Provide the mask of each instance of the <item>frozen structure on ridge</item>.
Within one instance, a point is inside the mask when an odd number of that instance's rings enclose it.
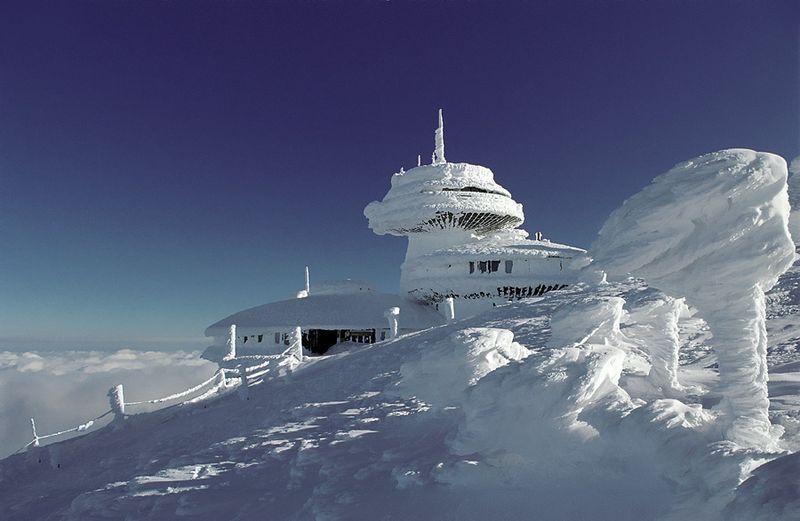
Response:
[[[787,191],[787,163],[777,155],[742,149],[732,149],[705,155],[678,165],[655,179],[649,186],[623,203],[606,221],[592,250],[595,263],[610,275],[622,276],[630,274],[644,278],[648,284],[675,298],[685,297],[687,304],[695,307],[711,329],[719,366],[721,403],[719,409],[726,419],[726,438],[746,447],[769,447],[773,440],[768,413],[766,305],[765,294],[795,260],[795,247],[788,229],[790,209]]]
[[[346,342],[367,344],[388,339],[392,336],[391,323],[384,314],[389,309],[399,309],[399,332],[404,334],[444,324],[444,318],[431,308],[397,295],[376,292],[367,282],[352,280],[336,281],[310,285],[307,268],[305,288],[294,298],[264,304],[237,312],[209,326],[205,331],[206,336],[212,338],[213,345],[208,347],[203,356],[208,359],[217,362],[223,359],[227,351],[225,347],[231,339],[230,328],[235,325],[234,334],[237,355],[277,354],[290,345],[290,336],[295,327],[301,327],[302,344],[310,353],[321,354],[336,344]]]
[[[527,297],[537,297],[574,283],[576,275],[575,267],[585,261],[585,250],[552,242],[536,234],[535,240],[528,240],[528,232],[518,228],[524,221],[522,205],[516,202],[508,191],[495,182],[493,172],[486,167],[465,163],[452,163],[445,160],[443,117],[440,109],[432,163],[396,173],[391,177],[391,188],[381,201],[373,201],[363,210],[371,228],[378,236],[387,234],[408,237],[408,247],[405,260],[401,268],[401,290],[415,299],[437,307],[447,298],[454,298],[458,317],[473,315],[496,304]]]

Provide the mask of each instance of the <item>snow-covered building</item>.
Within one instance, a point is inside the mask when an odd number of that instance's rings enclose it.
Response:
[[[586,263],[585,250],[548,241],[539,233],[530,241],[527,232],[518,228],[524,221],[522,205],[516,202],[508,191],[495,182],[493,172],[486,167],[464,163],[452,163],[445,160],[443,117],[440,109],[432,163],[396,173],[391,177],[391,188],[381,201],[373,201],[363,210],[371,229],[378,235],[388,234],[408,237],[408,247],[405,260],[401,268],[401,290],[416,300],[438,307],[448,296],[454,299],[458,316],[472,315],[485,309],[510,300],[540,296],[550,291],[563,288],[575,281],[576,268]]]
[[[442,113],[440,109],[432,164],[393,174],[391,188],[382,201],[373,201],[363,210],[374,233],[408,236],[408,250],[401,268],[401,296],[375,292],[368,284],[354,281],[310,287],[306,272],[306,286],[295,298],[266,304],[238,312],[207,327],[205,334],[215,340],[204,356],[213,360],[224,358],[232,324],[236,326],[235,337],[236,352],[241,354],[279,352],[290,343],[291,333],[297,327],[301,328],[303,345],[312,352],[323,353],[339,342],[370,343],[386,339],[390,335],[392,318],[385,315],[389,309],[399,309],[399,333],[417,331],[441,324],[454,307],[457,318],[463,318],[508,301],[541,296],[551,291],[562,289],[575,281],[578,268],[588,263],[585,250],[552,242],[538,234],[530,241],[527,232],[518,228],[524,221],[522,205],[516,202],[508,191],[495,182],[493,172],[486,167],[464,163],[453,163],[445,161]],[[451,298],[453,306],[441,304]]]
[[[205,336],[213,338],[213,345],[203,354],[206,358],[217,361],[225,357],[231,325],[235,325],[236,351],[240,355],[282,352],[289,345],[292,329],[301,327],[303,347],[314,353],[324,353],[335,344],[344,342],[371,343],[387,339],[391,336],[390,322],[384,314],[392,308],[399,308],[398,327],[400,334],[421,330],[443,324],[445,320],[436,311],[429,307],[400,296],[377,292],[365,282],[347,280],[307,287],[295,298],[265,304],[237,312],[209,326],[205,331]]]

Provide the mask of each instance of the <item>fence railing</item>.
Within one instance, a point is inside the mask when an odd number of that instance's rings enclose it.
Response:
[[[34,447],[40,447],[40,441],[72,433],[87,431],[94,426],[96,422],[111,414],[115,415],[112,422],[122,422],[127,415],[126,408],[148,405],[156,405],[175,401],[192,395],[206,389],[203,393],[181,403],[180,405],[197,403],[230,389],[239,388],[241,399],[249,399],[249,387],[263,382],[263,377],[275,369],[293,370],[303,361],[302,344],[299,328],[292,332],[292,341],[289,347],[280,354],[272,355],[253,355],[224,360],[226,366],[236,363],[235,367],[221,367],[208,379],[186,390],[163,397],[149,400],[126,402],[124,398],[124,386],[119,384],[108,391],[110,409],[102,414],[75,427],[50,434],[42,435],[37,434],[35,421],[32,417],[30,421],[33,439],[14,453],[16,454]],[[253,365],[247,365],[251,361],[262,361]]]

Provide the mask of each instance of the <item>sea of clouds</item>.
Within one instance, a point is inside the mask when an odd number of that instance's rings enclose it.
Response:
[[[201,359],[197,351],[143,351],[122,349],[115,351],[28,351],[24,352],[0,351],[0,459],[21,448],[32,439],[29,418],[35,418],[38,434],[43,435],[71,428],[98,416],[109,409],[107,391],[117,384],[124,384],[126,401],[138,401],[162,397],[191,387],[211,376],[218,366]]]

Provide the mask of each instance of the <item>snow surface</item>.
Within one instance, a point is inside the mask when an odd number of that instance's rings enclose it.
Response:
[[[702,353],[696,363],[680,366],[679,377],[700,390],[679,400],[640,393],[647,372],[625,361],[640,358],[630,321],[635,309],[652,301],[652,293],[637,281],[571,288],[537,302],[520,301],[468,320],[306,361],[287,374],[250,387],[248,401],[232,393],[206,402],[128,417],[120,430],[104,429],[80,438],[35,449],[0,462],[0,516],[4,519],[165,519],[189,516],[198,519],[240,518],[309,519],[530,519],[532,514],[541,519],[724,519],[725,508],[748,513],[748,519],[795,519],[797,458],[739,448],[724,440],[717,413],[703,405],[718,399],[715,370],[703,347],[690,347],[691,331],[681,335],[682,348]],[[786,396],[800,396],[800,378],[784,381]],[[782,463],[760,469],[737,490],[736,486],[753,469],[770,459]],[[774,418],[788,424],[800,404]],[[763,484],[778,481],[781,496],[770,495]],[[800,376],[800,366],[784,374]],[[681,317],[684,328],[697,323]]]

